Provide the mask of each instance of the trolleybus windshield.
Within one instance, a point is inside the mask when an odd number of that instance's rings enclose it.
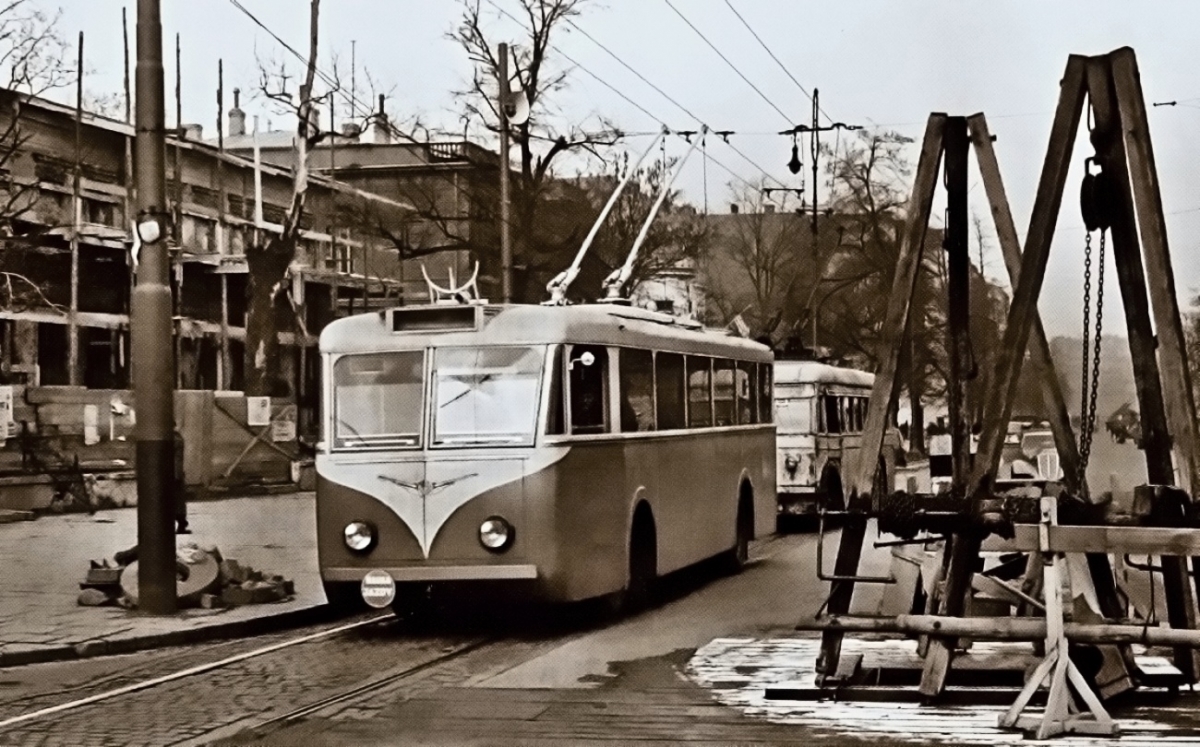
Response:
[[[776,385],[776,401],[775,412],[777,431],[784,434],[809,434],[813,432],[812,419],[812,398],[808,396],[803,397],[790,391],[790,387]]]
[[[438,348],[434,354],[434,386],[433,445],[447,447],[486,444],[509,445],[532,445],[536,427],[539,383],[541,379],[545,347],[499,347],[476,347]]]
[[[346,355],[334,362],[333,373],[335,395],[334,410],[336,422],[334,447],[342,449],[418,446],[421,421],[424,357],[422,350],[396,352]]]

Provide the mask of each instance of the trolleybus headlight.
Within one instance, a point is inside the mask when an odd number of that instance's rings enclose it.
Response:
[[[795,473],[799,466],[799,459],[794,455],[790,454],[785,457],[785,467],[789,473]]]
[[[356,552],[366,552],[374,546],[376,539],[376,533],[374,527],[367,522],[355,521],[346,525],[344,529],[344,542],[349,549]]]
[[[515,530],[506,520],[497,516],[486,519],[479,527],[479,541],[484,548],[493,552],[503,552],[510,547],[515,537]]]

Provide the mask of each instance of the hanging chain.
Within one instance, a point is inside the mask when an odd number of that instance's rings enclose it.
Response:
[[[1084,320],[1081,389],[1079,449],[1079,483],[1082,490],[1086,484],[1086,474],[1095,429],[1102,340],[1103,318],[1104,270],[1106,243],[1106,232],[1101,228],[1098,257],[1096,299],[1096,321],[1094,333],[1090,329],[1092,263],[1091,250],[1091,234],[1086,235],[1085,248],[1084,296],[1083,315]]]
[[[1082,354],[1080,394],[1080,423],[1079,437],[1080,467],[1081,473],[1086,471],[1087,454],[1089,450],[1087,422],[1089,383],[1091,342],[1090,338],[1091,330],[1090,321],[1091,309],[1092,259],[1092,236],[1089,232],[1085,235],[1084,268]],[[1080,474],[1080,485],[1084,484],[1084,475]]]

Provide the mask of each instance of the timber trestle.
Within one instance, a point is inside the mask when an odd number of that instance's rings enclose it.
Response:
[[[923,140],[880,343],[879,363],[858,457],[852,466],[846,511],[828,599],[820,616],[797,627],[823,631],[816,678],[822,687],[844,686],[852,666],[840,661],[843,636],[849,632],[895,632],[921,637],[921,695],[931,700],[943,695],[955,655],[973,641],[1028,640],[1042,661],[1008,713],[1000,719],[1001,726],[1034,729],[1040,737],[1070,731],[1110,734],[1117,728],[1100,701],[1152,682],[1133,654],[1133,644],[1172,647],[1174,665],[1184,682],[1197,681],[1196,576],[1190,567],[1200,555],[1200,513],[1193,498],[1197,472],[1195,408],[1145,104],[1133,49],[1123,48],[1099,57],[1069,57],[1024,246],[1019,243],[984,114],[964,118],[931,113]],[[1090,432],[1078,443],[1036,306],[1085,106],[1093,155],[1081,197],[1086,227],[1110,231],[1135,377],[1149,484],[1137,489],[1132,507],[1105,502],[1087,488],[1086,469]],[[949,485],[938,496],[873,490],[885,430],[899,393],[900,355],[910,333],[910,308],[923,259],[926,231],[943,161],[946,193],[947,401],[953,471]],[[968,382],[976,375],[969,337],[968,158],[973,148],[1013,288],[1002,346],[985,392],[977,450],[971,447],[971,425],[964,409]],[[924,564],[924,606],[884,618],[848,615],[856,583],[891,580],[861,576],[859,566],[868,523],[874,518],[880,531],[921,542],[939,538],[940,554]],[[1026,353],[1040,385],[1063,475],[1056,481],[998,480],[1000,460]],[[1148,566],[1124,563],[1130,554],[1156,556],[1169,627],[1162,627],[1155,604],[1140,604],[1114,571],[1137,573]],[[1020,714],[1043,683],[1050,687],[1045,713],[1034,719]],[[973,596],[1004,600],[1009,614],[982,616]],[[1006,553],[1001,571],[984,569],[982,550]],[[1062,584],[1069,578],[1071,595],[1064,603]],[[1085,408],[1083,428],[1093,427]],[[1086,648],[1086,666],[1075,659]]]

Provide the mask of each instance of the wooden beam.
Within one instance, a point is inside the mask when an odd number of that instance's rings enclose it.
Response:
[[[1192,528],[1137,527],[1117,526],[1085,526],[1067,525],[1050,528],[1050,546],[1052,552],[1075,553],[1106,552],[1138,555],[1143,554],[1172,557],[1186,557],[1200,554],[1200,529]],[[1038,548],[1038,524],[1014,524],[1014,538],[1001,544],[1008,551],[1032,551]]]
[[[1063,391],[1055,369],[1046,334],[1039,313],[1034,316],[1029,347],[1030,359],[1040,383],[1063,473],[1063,480],[1069,492],[1079,494],[1078,478],[1080,458]],[[982,180],[990,206],[999,242],[1012,287],[1018,284],[1022,252],[993,145],[993,137],[990,133],[985,116],[981,113],[970,117],[968,121]]]
[[[882,330],[879,348],[880,369],[875,378],[857,461],[852,467],[848,499],[871,495],[889,413],[897,392],[898,363],[908,324],[910,306],[921,263],[925,235],[937,182],[938,168],[941,160],[943,131],[946,118],[944,114],[932,113],[928,120],[903,234],[887,312]],[[866,527],[866,517],[851,515],[843,526],[835,567],[835,576],[847,577],[857,574]],[[827,631],[822,636],[821,652],[817,662],[817,675],[820,680],[837,672],[843,636],[839,631]],[[831,586],[827,610],[835,615],[848,611],[853,595],[854,581],[834,580]]]
[[[1152,304],[1158,332],[1159,358],[1164,377],[1163,383],[1166,412],[1182,478],[1178,483],[1190,494],[1196,489],[1198,464],[1197,453],[1196,412],[1172,265],[1170,257],[1160,189],[1136,58],[1132,49],[1126,47],[1109,54],[1118,112],[1121,120],[1146,264]]]
[[[895,617],[841,617],[831,616],[804,622],[797,626],[796,630],[836,630],[842,632],[907,633],[946,638],[967,637],[978,640],[1003,640],[1036,641],[1045,639],[1047,626],[1044,618],[994,617],[966,618],[932,615],[900,615]],[[1142,644],[1152,646],[1177,646],[1200,647],[1200,630],[1186,630],[1140,625],[1068,623],[1063,624],[1067,639],[1080,642],[1104,644]]]
[[[946,114],[934,113],[929,116],[912,192],[907,207],[907,216],[887,311],[882,329],[878,351],[879,368],[875,378],[857,459],[850,483],[850,495],[865,496],[871,493],[887,420],[895,388],[901,347],[904,340],[912,298],[922,260],[924,240],[937,182],[938,168],[941,160],[943,131]]]
[[[985,407],[984,427],[975,460],[971,483],[971,495],[979,497],[985,495],[997,469],[1033,319],[1037,313],[1037,301],[1043,281],[1080,119],[1085,91],[1084,78],[1086,57],[1071,55],[1060,85],[1060,94],[1047,152],[1033,208],[1018,280],[1007,319],[1001,355]]]
[[[1117,109],[1111,57],[1092,57],[1088,62],[1089,99],[1094,117],[1092,141],[1097,151],[1097,158],[1115,190],[1110,213],[1113,251],[1126,317],[1127,334],[1134,371],[1142,425],[1142,448],[1146,461],[1148,478],[1152,484],[1175,485],[1175,470],[1172,462],[1170,433],[1173,426],[1165,406],[1164,387],[1171,387],[1161,377],[1146,285],[1147,277],[1142,264],[1142,252],[1139,244],[1122,128]],[[1163,579],[1168,607],[1168,617],[1173,628],[1196,629],[1196,611],[1192,585],[1188,579],[1186,558],[1173,557],[1163,559]],[[1175,665],[1193,682],[1200,667],[1200,655],[1185,648],[1176,648]]]

